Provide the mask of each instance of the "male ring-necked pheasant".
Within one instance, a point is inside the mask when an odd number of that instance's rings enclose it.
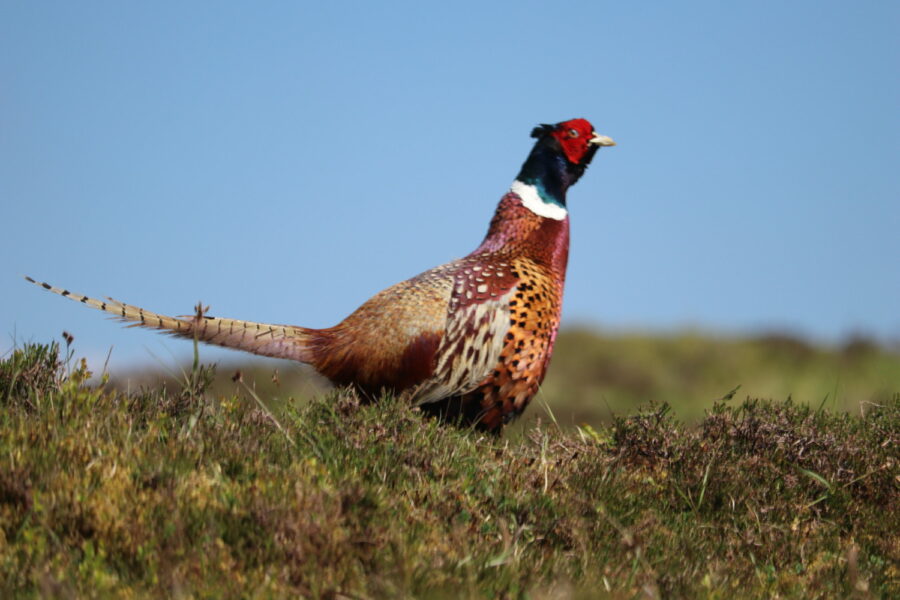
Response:
[[[469,255],[430,270],[376,294],[335,327],[323,329],[267,324],[206,316],[172,318],[109,299],[104,301],[82,296],[42,283],[44,288],[144,327],[163,330],[172,334],[262,355],[305,362],[337,385],[350,384],[369,396],[385,389],[404,394],[428,412],[495,432],[524,410],[545,376],[559,325],[569,242],[569,223],[565,192],[581,177],[599,147],[615,145],[610,138],[596,134],[588,120],[576,119],[552,125],[541,125],[530,133],[537,141],[508,192],[502,197],[483,243]]]

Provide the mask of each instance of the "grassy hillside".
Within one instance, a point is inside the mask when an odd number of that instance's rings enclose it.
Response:
[[[836,347],[815,346],[803,340],[779,334],[746,338],[726,338],[687,333],[667,336],[599,334],[589,330],[567,330],[560,333],[551,368],[538,397],[526,414],[526,420],[550,412],[562,426],[609,424],[615,415],[627,414],[652,401],[669,403],[678,418],[695,423],[715,401],[737,388],[736,397],[781,400],[791,397],[795,402],[836,410],[858,412],[869,402],[882,403],[900,391],[900,349],[888,350],[862,338],[852,339]],[[264,396],[279,402],[289,398],[307,399],[326,389],[324,382],[299,365],[283,361],[264,362],[236,353],[234,362],[220,365],[212,390],[215,394],[228,395],[242,391],[242,386],[231,381],[236,370],[241,372],[244,380]],[[158,369],[149,371],[113,374],[112,384],[122,390],[141,385],[176,385],[182,369],[174,369],[175,376]]]
[[[544,389],[548,403],[563,412],[572,414],[572,421],[594,423],[612,413],[628,412],[649,401],[668,402],[679,417],[692,421],[700,418],[713,402],[740,386],[735,397],[783,400],[789,397],[799,403],[858,413],[867,402],[882,403],[900,391],[900,348],[886,349],[865,338],[852,338],[835,347],[816,346],[799,338],[778,334],[741,338],[718,337],[693,333],[674,334],[669,336],[633,335],[599,335],[584,329],[562,333]]]
[[[900,511],[894,510],[900,497],[900,397],[895,395],[848,414],[785,402],[723,400],[692,427],[680,425],[665,405],[649,405],[593,427],[561,427],[551,422],[525,424],[517,437],[496,438],[440,425],[390,398],[363,407],[353,395],[341,391],[304,403],[280,402],[272,413],[267,393],[254,396],[239,381],[226,393],[210,392],[211,370],[196,364],[181,382],[122,392],[106,385],[88,386],[86,367],[72,360],[60,362],[55,347],[26,346],[0,364],[0,593],[4,597],[186,597],[445,598],[746,597],[895,597],[900,594]],[[585,401],[598,402],[589,391],[579,391]],[[570,351],[590,354],[576,343]]]

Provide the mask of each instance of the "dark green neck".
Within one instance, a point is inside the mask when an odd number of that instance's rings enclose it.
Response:
[[[574,164],[565,159],[559,144],[554,138],[547,136],[537,142],[521,169],[516,179],[521,182],[535,187],[542,200],[566,208],[566,190],[581,177],[596,150],[596,146],[592,147],[581,164]]]
[[[535,147],[522,167],[516,179],[526,184],[534,186],[543,201],[563,207],[566,205],[566,189],[572,184],[567,184],[563,176],[566,161],[560,153],[554,152],[543,143],[538,143]]]

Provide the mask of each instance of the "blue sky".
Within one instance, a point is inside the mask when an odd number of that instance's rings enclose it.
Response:
[[[690,326],[729,334],[781,329],[829,341],[856,332],[900,340],[900,41],[900,4],[893,2],[683,2],[225,3],[5,2],[0,5],[0,252],[0,354],[19,341],[49,341],[70,330],[79,354],[101,358],[113,347],[112,366],[186,356],[191,344],[106,322],[101,314],[26,285],[23,273],[93,296],[109,296],[167,314],[185,314],[201,299],[219,316],[320,327],[334,324],[372,294],[395,282],[468,252],[480,242],[496,204],[530,149],[529,131],[535,124],[585,116],[620,145],[601,151],[583,180],[569,194],[573,233],[563,324],[589,323],[607,329],[674,330]]]

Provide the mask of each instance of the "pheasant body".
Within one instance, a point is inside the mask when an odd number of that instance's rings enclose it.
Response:
[[[45,288],[144,327],[159,329],[172,334],[264,355],[307,363],[337,385],[352,385],[368,396],[386,390],[404,394],[429,413],[496,432],[508,421],[522,412],[537,391],[547,370],[559,326],[569,243],[569,220],[565,204],[565,191],[581,176],[599,146],[615,144],[608,138],[596,134],[588,121],[577,119],[553,125],[544,125],[531,132],[538,140],[510,191],[501,199],[483,243],[467,256],[435,268],[379,292],[335,327],[322,329],[266,324],[203,316],[172,318],[111,300],[106,302],[78,295],[41,283]]]

